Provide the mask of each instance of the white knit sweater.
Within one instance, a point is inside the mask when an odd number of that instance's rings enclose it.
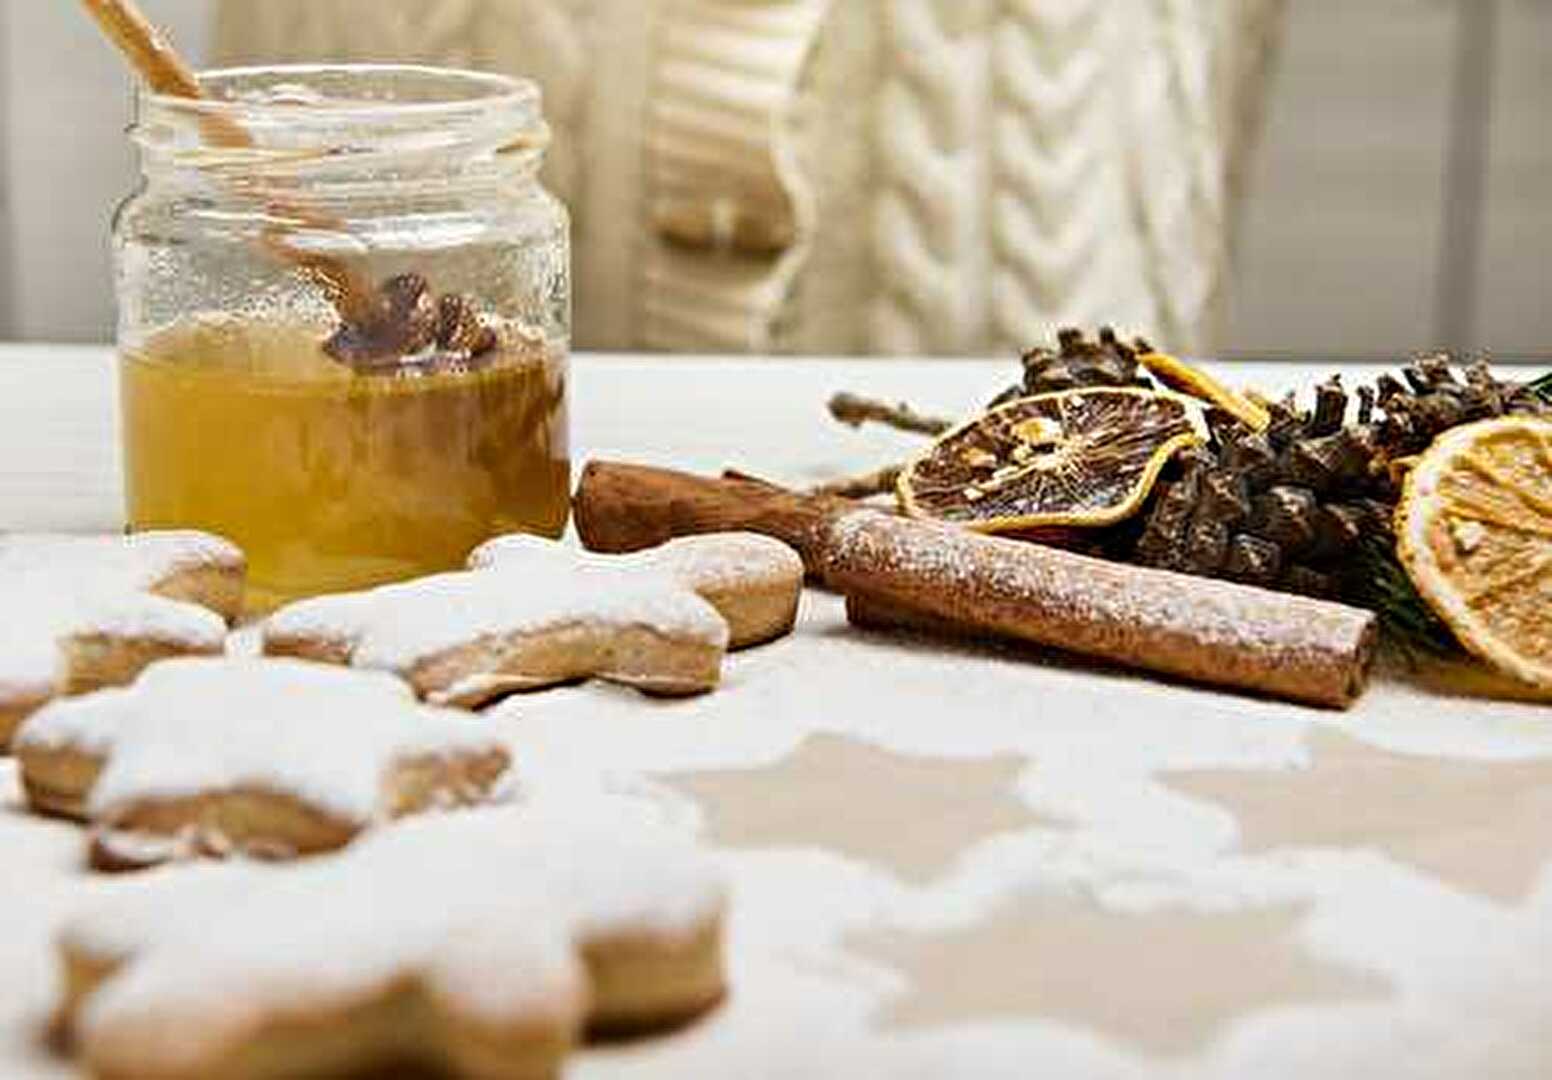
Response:
[[[589,347],[964,354],[1008,351],[1048,337],[1055,324],[1111,322],[1179,350],[1211,346],[1222,296],[1232,206],[1284,0],[269,0],[223,4],[217,51],[227,59],[413,58],[528,74],[543,84],[556,139],[547,181],[571,205],[576,223],[577,342]]]

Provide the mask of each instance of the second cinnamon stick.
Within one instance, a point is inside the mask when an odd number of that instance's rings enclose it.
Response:
[[[1117,564],[1060,550],[864,511],[837,518],[829,528],[825,581],[848,596],[849,616],[858,623],[912,626],[1017,639],[1203,683],[1225,686],[1336,709],[1349,706],[1365,686],[1377,638],[1376,616],[1362,609],[1230,583]]]

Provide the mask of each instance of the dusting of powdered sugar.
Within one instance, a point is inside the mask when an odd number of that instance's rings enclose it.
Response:
[[[635,930],[683,937],[721,915],[727,900],[724,883],[714,861],[684,833],[645,821],[636,805],[591,795],[532,802],[519,807],[498,807],[451,816],[411,818],[360,843],[349,858],[390,872],[393,866],[413,866],[447,880],[479,879],[483,875],[506,875],[511,905],[534,905],[562,913],[581,941]]]
[[[0,592],[6,599],[7,619],[0,627],[0,698],[44,697],[60,691],[65,672],[65,647],[72,639],[97,636],[164,643],[190,652],[211,653],[220,652],[228,629],[220,616],[195,604],[171,600],[144,593],[125,591],[86,596],[32,580],[9,590],[0,577]]]
[[[0,580],[43,581],[54,587],[85,595],[100,591],[148,591],[177,573],[200,569],[242,569],[245,559],[239,548],[222,538],[196,531],[163,531],[134,534],[122,537],[51,534],[12,534],[0,536]]]
[[[499,537],[477,548],[468,561],[472,570],[506,570],[533,573],[549,566],[582,566],[666,575],[698,592],[756,586],[775,580],[802,580],[803,564],[794,549],[774,538],[747,532],[730,532],[677,538],[655,548],[621,555],[583,551],[522,533]]]
[[[725,649],[728,641],[728,625],[708,602],[670,577],[609,566],[580,564],[557,558],[547,550],[537,549],[528,560],[504,560],[500,568],[439,575],[356,594],[320,597],[278,611],[265,625],[266,641],[307,639],[349,645],[352,666],[406,674],[422,661],[485,638],[588,627],[606,631],[642,627],[668,638]]]
[[[472,573],[444,576],[400,586],[380,608],[360,638],[352,661],[358,666],[403,672],[419,661],[486,636],[541,633],[551,629],[580,625],[608,628],[645,627],[663,636],[725,649],[728,632],[726,624],[711,605],[676,584],[605,570],[579,568],[569,571],[547,571],[536,579],[514,574]]]
[[[423,975],[462,1010],[493,1017],[560,1009],[580,1020],[586,993],[578,952],[622,936],[644,933],[680,938],[717,924],[727,901],[715,860],[686,840],[630,819],[569,808],[563,813],[508,807],[411,820],[370,837],[331,860],[283,867],[221,866],[152,875],[149,881],[98,899],[68,919],[56,937],[71,952],[126,965],[89,1001],[81,1026],[88,1033],[179,1001],[237,997],[249,1008],[380,987],[398,977]]]
[[[203,533],[173,532],[114,537],[25,534],[0,535],[0,593],[6,600],[6,619],[0,627],[0,699],[37,698],[58,692],[63,675],[64,647],[71,639],[92,636],[155,641],[197,652],[219,652],[227,630],[223,619],[198,605],[155,596],[148,592],[177,573],[204,568],[239,569],[243,566],[242,552],[224,540]]]
[[[122,896],[68,925],[62,937],[68,944],[112,940],[127,963],[88,999],[77,1026],[87,1042],[129,1032],[150,1017],[189,1008],[193,1021],[232,1008],[245,1015],[317,1001],[319,1008],[384,989],[405,976],[426,979],[439,999],[466,1013],[503,1022],[553,1018],[568,1032],[580,1026],[586,995],[585,976],[574,949],[555,923],[510,918],[491,891],[483,893],[484,905],[463,902],[454,887],[470,884],[434,880],[404,868],[386,880],[350,870],[340,863],[269,872],[242,867],[226,881],[207,881],[186,895],[176,879],[140,896]],[[178,1035],[190,1053],[226,1038],[222,1025],[191,1022]],[[116,920],[137,931],[140,941],[105,925]]]
[[[374,590],[354,593],[328,594],[298,601],[279,610],[263,622],[260,636],[267,641],[304,640],[353,650],[380,610],[389,604],[404,585],[387,585]]]
[[[419,705],[405,684],[392,677],[286,660],[178,659],[151,666],[132,687],[55,702],[32,716],[17,733],[18,748],[75,749],[106,760],[87,807],[94,820],[111,822],[118,811],[148,799],[184,797],[251,787],[288,795],[353,824],[366,825],[384,816],[385,778],[397,763],[414,758],[502,752],[504,746],[487,728],[463,714]]]
[[[1181,770],[1247,770],[1251,785],[1323,765],[1307,741],[1327,726],[1410,755],[1528,760],[1552,753],[1545,706],[1446,696],[1383,673],[1351,714],[1338,718],[1275,701],[1194,688],[1023,649],[849,630],[842,600],[818,591],[807,596],[797,634],[776,646],[730,656],[718,694],[664,703],[596,682],[506,704],[482,718],[520,740],[525,798],[591,799],[596,788],[628,779],[639,813],[713,841],[726,808],[759,803],[762,776],[813,734],[830,733],[938,764],[970,801],[996,795],[957,773],[959,762],[1007,754],[1029,761],[1015,789],[1037,812],[1069,823],[964,835],[962,855],[931,882],[901,881],[875,853],[839,850],[827,822],[795,820],[760,845],[715,850],[733,888],[727,952],[734,992],[712,1022],[679,1037],[587,1054],[577,1070],[591,1077],[741,1075],[752,1067],[786,1075],[850,1075],[916,1079],[929,1073],[1021,1077],[1030,1062],[1067,1062],[1083,1073],[1124,1079],[1285,1080],[1349,1072],[1355,1060],[1371,1073],[1413,1080],[1512,1067],[1542,1047],[1552,913],[1552,866],[1514,903],[1494,903],[1373,848],[1384,836],[1355,816],[1352,838],[1327,850],[1240,851],[1234,808],[1182,793],[1156,774]],[[904,933],[927,944],[991,918],[1029,892],[1091,898],[1102,912],[1233,911],[1251,905],[1311,904],[1298,937],[1313,954],[1378,973],[1395,984],[1389,1001],[1247,1004],[1199,1054],[1165,1059],[1095,1033],[1080,1017],[998,1014],[1003,998],[929,1030],[888,1021],[898,1002],[960,1000],[977,990],[929,981],[852,948],[858,933]],[[203,926],[205,939],[248,933],[239,900],[200,912],[177,888],[195,866],[116,879],[80,874],[76,831],[33,816],[0,815],[16,889],[0,893],[11,945],[0,965],[7,1006],[0,1072],[26,1076],[58,1065],[32,1052],[32,1019],[47,1012],[54,983],[48,940],[61,915],[91,895],[109,901],[164,880],[152,917]],[[910,825],[913,807],[883,772],[849,776],[859,808]],[[753,783],[721,800],[692,799],[676,788],[675,773],[744,769]],[[311,920],[389,897],[362,873],[317,902]],[[412,818],[368,833],[340,854],[278,871],[333,864],[431,819]],[[1489,824],[1442,800],[1433,817],[1438,828],[1480,837]],[[1153,977],[1121,965],[1063,965],[1054,978]],[[446,904],[455,891],[430,875],[403,887],[426,906]],[[1038,969],[1042,959],[1009,942],[1008,963]],[[1498,855],[1530,867],[1540,851],[1531,843]],[[559,829],[583,812],[556,805]],[[528,805],[488,811],[522,818]],[[14,804],[21,792],[0,762]],[[304,943],[273,946],[300,956]]]

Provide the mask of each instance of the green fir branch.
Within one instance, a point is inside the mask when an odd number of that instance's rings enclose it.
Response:
[[[1370,536],[1363,544],[1347,581],[1347,595],[1351,600],[1376,612],[1385,639],[1413,663],[1432,659],[1455,658],[1465,654],[1451,629],[1436,615],[1417,591],[1388,540]]]

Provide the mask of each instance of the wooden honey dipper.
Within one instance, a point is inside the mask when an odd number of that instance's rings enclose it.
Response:
[[[203,100],[205,94],[193,70],[132,0],[81,0],[84,7],[150,89],[161,95]],[[376,289],[338,257],[301,250],[289,240],[290,225],[265,230],[264,245],[298,267],[305,276],[321,288],[347,328],[365,328],[381,316],[383,302]],[[205,113],[200,122],[207,139],[214,145],[224,147],[253,147],[252,135],[234,119],[218,112]],[[338,229],[339,223],[288,201],[277,194],[270,200],[268,209],[275,215],[311,228]],[[357,335],[360,340],[371,340],[370,332]]]

